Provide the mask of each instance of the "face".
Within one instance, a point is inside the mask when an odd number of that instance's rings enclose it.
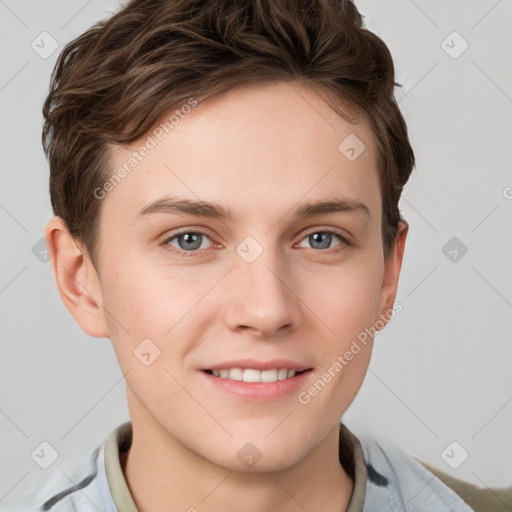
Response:
[[[197,104],[166,134],[153,130],[130,148],[115,148],[111,169],[122,168],[142,145],[152,146],[131,171],[102,198],[99,269],[105,324],[126,381],[132,422],[144,418],[183,446],[211,462],[232,469],[242,468],[240,448],[262,454],[257,470],[276,470],[291,466],[312,451],[333,430],[358,391],[368,366],[373,340],[361,341],[361,335],[387,312],[394,299],[383,287],[387,277],[381,237],[381,201],[374,143],[367,125],[347,123],[316,93],[296,84],[243,87]],[[199,201],[218,205],[197,207],[190,206]],[[366,147],[357,157],[362,146],[353,145],[358,138]],[[324,208],[313,205],[329,202]]]

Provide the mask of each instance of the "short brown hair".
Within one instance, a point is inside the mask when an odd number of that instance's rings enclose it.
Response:
[[[353,122],[346,109],[343,113],[335,102],[342,102],[367,121],[375,137],[382,199],[382,239],[385,259],[395,238],[401,218],[397,202],[415,164],[405,122],[394,97],[395,78],[393,61],[387,45],[377,36],[363,27],[363,18],[351,0],[132,0],[108,19],[100,22],[72,41],[61,52],[52,74],[49,93],[44,105],[43,146],[50,165],[50,194],[54,214],[63,218],[72,236],[84,244],[96,266],[101,201],[92,192],[104,183],[111,172],[109,161],[112,146],[129,144],[144,135],[165,112],[193,97],[201,100],[246,83],[290,82],[297,81],[331,96],[333,108],[347,121]]]

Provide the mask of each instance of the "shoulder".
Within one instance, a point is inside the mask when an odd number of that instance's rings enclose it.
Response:
[[[377,440],[369,435],[358,437],[362,449],[367,470],[367,484],[364,510],[404,510],[408,512],[440,512],[444,511],[461,512],[468,512],[475,511],[464,500],[460,495],[442,481],[431,471],[414,458],[392,442],[384,440]]]
[[[483,488],[452,476],[438,468],[432,466],[426,462],[417,459],[420,463],[461,497],[467,503],[472,507],[475,512],[505,512],[512,511],[512,485],[506,488],[488,487]]]
[[[104,512],[116,512],[114,504],[109,502],[109,494],[105,486],[106,481],[104,475],[104,443],[93,450],[83,455],[75,461],[59,465],[51,469],[49,473],[33,475],[29,477],[24,486],[23,498],[9,508],[0,508],[0,512],[97,512],[99,507]]]

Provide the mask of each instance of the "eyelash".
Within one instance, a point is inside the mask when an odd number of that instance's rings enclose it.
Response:
[[[166,238],[161,244],[165,249],[170,251],[181,257],[195,257],[201,255],[203,250],[204,251],[208,249],[186,251],[177,249],[169,245],[169,242],[181,235],[188,234],[195,234],[204,236],[212,240],[206,233],[199,231],[184,231],[178,232],[169,237]],[[299,243],[301,242],[309,236],[316,233],[327,233],[332,234],[339,238],[341,242],[339,245],[332,249],[321,249],[316,252],[327,252],[331,254],[336,254],[342,252],[352,245],[343,235],[336,231],[330,230],[315,229],[306,233],[302,238]]]

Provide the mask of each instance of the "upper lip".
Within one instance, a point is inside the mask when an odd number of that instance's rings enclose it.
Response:
[[[260,361],[253,359],[240,359],[236,360],[232,360],[212,365],[203,370],[216,370],[236,368],[247,369],[256,369],[261,371],[265,370],[285,368],[288,369],[293,369],[299,372],[310,369],[312,368],[307,365],[289,360],[283,359],[277,359],[266,361]]]

